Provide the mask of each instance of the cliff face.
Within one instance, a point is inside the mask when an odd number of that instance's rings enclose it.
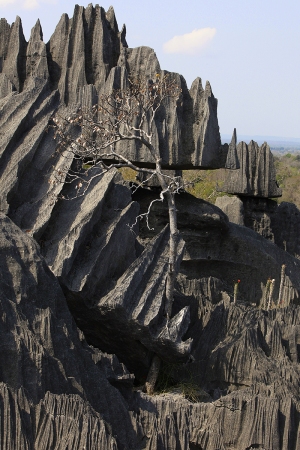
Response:
[[[24,233],[5,216],[1,214],[0,256],[1,274],[0,288],[1,292],[1,325],[0,329],[2,346],[1,357],[1,383],[0,387],[2,424],[1,431],[1,447],[9,449],[58,448],[100,448],[109,449],[135,447],[135,438],[126,404],[119,391],[110,384],[109,380],[113,383],[132,383],[132,377],[116,359],[86,345],[83,335],[76,327],[67,307],[63,293],[56,279],[39,253],[38,246],[34,240]],[[70,427],[73,431],[69,435],[65,431]],[[59,443],[63,434],[65,443]]]
[[[235,132],[230,146],[235,149],[239,163],[239,170],[230,170],[226,171],[225,182],[222,191],[232,194],[236,194],[241,196],[245,196],[265,198],[273,198],[282,196],[282,192],[276,181],[276,174],[273,156],[267,143],[259,147],[257,143],[252,140],[248,145],[241,141],[236,147],[236,136]],[[227,168],[231,169],[230,164],[228,164]]]
[[[137,390],[132,390],[133,377],[116,358],[88,345],[72,319],[59,283],[46,264],[35,241],[5,216],[1,215],[0,247],[1,251],[1,314],[0,329],[2,348],[0,355],[1,379],[0,389],[2,425],[1,438],[7,449],[62,448],[69,446],[75,449],[168,449],[209,449],[228,448],[228,441],[233,449],[263,448],[277,450],[298,448],[299,422],[298,400],[299,392],[299,307],[295,306],[266,312],[239,302],[238,306],[231,303],[224,282],[215,278],[197,278],[190,272],[188,277],[180,275],[178,288],[186,294],[176,296],[175,307],[180,308],[187,302],[191,310],[192,323],[187,333],[193,340],[192,354],[195,362],[170,366],[169,378],[189,385],[194,380],[186,399],[176,391],[150,397]],[[107,336],[114,344],[114,334],[120,332],[113,326]],[[126,344],[125,335],[119,340],[119,349]],[[107,317],[101,321],[111,326],[115,323]],[[125,283],[122,296],[130,294]],[[126,334],[134,333],[133,321]],[[96,330],[95,323],[90,319],[89,328]],[[119,324],[124,319],[119,308]],[[139,356],[133,346],[132,353]],[[120,304],[114,294],[114,302]]]
[[[97,95],[125,85],[128,77],[153,78],[157,72],[163,73],[154,51],[148,47],[128,48],[126,41],[126,31],[125,26],[119,31],[113,8],[105,12],[103,8],[91,4],[86,8],[75,6],[73,19],[64,14],[49,42],[45,45],[42,39],[42,32],[39,20],[33,29],[28,44],[24,37],[20,18],[11,26],[2,18],[0,24],[0,96],[4,104],[11,102],[11,98],[32,89],[32,82],[44,82],[49,90],[42,95],[44,100],[49,100],[56,90],[57,102],[54,109],[67,104],[72,111],[78,104],[96,104]],[[208,82],[204,90],[200,78],[196,79],[189,91],[183,76],[170,72],[170,78],[175,80],[177,84],[182,90],[182,103],[177,106],[172,102],[165,102],[156,119],[156,144],[160,147],[164,168],[213,167],[223,167],[227,149],[221,146],[217,114],[217,102]],[[154,164],[146,150],[137,148],[134,143],[119,146],[118,151],[133,161]],[[41,123],[41,132],[45,131]]]
[[[262,219],[255,217],[254,200],[247,197],[248,205],[235,202],[239,225],[232,223],[222,209],[184,193],[177,195],[180,265],[171,320],[167,323],[164,313],[164,293],[168,260],[168,213],[165,203],[155,202],[149,218],[151,230],[135,219],[159,196],[155,190],[139,189],[133,194],[116,169],[105,174],[96,170],[90,171],[89,188],[83,197],[67,179],[57,184],[53,173],[65,172],[76,164],[71,153],[57,153],[52,129],[48,129],[49,118],[57,111],[66,116],[78,104],[93,105],[102,91],[124,85],[128,76],[150,77],[161,69],[153,50],[146,47],[127,48],[125,26],[120,32],[113,11],[90,5],[86,9],[76,5],[73,18],[63,15],[49,43],[44,44],[39,21],[34,27],[28,44],[24,39],[20,18],[11,27],[3,18],[0,23],[0,206],[0,338],[1,448],[10,449],[139,449],[276,450],[297,449],[299,445],[300,319],[299,314],[300,270],[298,243],[293,246],[281,229],[279,218],[270,228],[274,243],[255,232],[267,229]],[[197,78],[189,91],[181,75],[170,73],[182,90],[182,105],[165,104],[157,116],[157,138],[165,167],[225,167],[235,169],[234,192],[261,197],[277,194],[271,158],[267,147],[237,145],[235,133],[231,145],[221,147],[217,117],[217,103],[208,82],[204,88]],[[167,373],[169,393],[149,397],[138,388],[144,381],[154,352],[163,360],[162,374]],[[119,150],[137,162],[152,163],[147,153],[138,153],[135,147],[127,144]],[[275,280],[271,311],[266,304],[266,285],[269,277]],[[293,222],[289,221],[290,209],[282,205],[280,215],[286,227],[298,223],[295,210]],[[240,279],[237,304],[233,302],[234,283]],[[282,263],[286,270],[282,290],[280,283]],[[252,220],[255,231],[245,228]],[[186,394],[182,385],[193,391]]]

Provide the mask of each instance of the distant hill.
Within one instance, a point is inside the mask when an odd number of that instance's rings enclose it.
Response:
[[[238,142],[243,141],[248,143],[252,140],[256,141],[260,145],[267,141],[272,151],[273,150],[284,153],[287,152],[296,152],[300,151],[300,138],[283,137],[275,136],[243,135],[237,135]],[[229,143],[232,136],[228,134],[221,134],[222,143]]]

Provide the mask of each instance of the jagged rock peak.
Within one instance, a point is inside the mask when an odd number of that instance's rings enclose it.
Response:
[[[202,79],[199,77],[197,77],[192,83],[190,90],[190,93],[193,98],[195,98],[196,93],[200,93],[203,92]]]
[[[40,20],[38,19],[34,27],[32,28],[31,33],[30,40],[32,41],[36,41],[40,40],[43,41],[43,33],[41,25]]]
[[[67,14],[63,14],[46,47],[42,40],[42,30],[39,20],[33,29],[28,45],[23,34],[21,21],[18,17],[11,29],[5,20],[1,22],[1,27],[8,43],[0,40],[0,68],[3,62],[2,74],[0,74],[0,98],[6,97],[13,91],[21,92],[28,87],[33,78],[47,80],[49,92],[57,90],[60,97],[60,105],[75,109],[80,104],[91,104],[103,91],[109,92],[117,86],[124,87],[128,84],[128,76],[143,78],[153,78],[157,72],[168,74],[182,90],[182,101],[178,102],[174,99],[167,99],[155,120],[154,142],[159,148],[165,169],[217,168],[225,166],[226,154],[223,158],[217,115],[217,100],[214,96],[209,81],[203,90],[201,79],[196,79],[189,92],[184,79],[180,74],[161,71],[159,62],[154,50],[144,46],[133,49],[128,48],[126,40],[126,26],[119,31],[114,10],[111,6],[106,13],[101,6],[89,4],[86,8],[75,4],[73,17],[69,18]],[[156,164],[146,150],[131,142],[119,147],[117,151],[137,164]]]
[[[207,95],[209,95],[213,96],[211,85],[209,81],[206,81],[205,92],[206,90]]]
[[[201,166],[209,168],[223,167],[220,163],[220,154],[221,144],[217,114],[217,100],[213,95],[210,83],[207,81],[204,89],[203,90],[201,78],[196,78],[192,84],[189,93],[192,99],[192,109],[191,113],[193,122],[193,137],[195,148],[193,159],[194,159],[193,164],[196,166]]]
[[[244,142],[240,142],[237,147],[237,155],[240,165],[240,170],[228,170],[225,175],[225,182],[221,191],[233,194],[251,196],[255,197],[270,198],[279,197],[283,194],[276,181],[276,172],[274,164],[274,159],[269,146],[266,142],[260,146],[255,142],[252,139],[248,145]],[[234,144],[234,137],[230,145]]]
[[[117,33],[119,32],[118,25],[116,19],[114,10],[113,6],[110,6],[106,14],[106,18],[110,24],[113,31]]]
[[[3,61],[6,59],[8,45],[11,28],[6,19],[2,18],[0,20],[0,73],[2,70]]]
[[[9,79],[16,90],[20,91],[22,90],[26,75],[25,76],[26,54],[27,42],[26,42],[23,31],[22,22],[19,16],[17,16],[16,21],[12,24],[9,35],[9,39],[7,42],[7,47],[3,49],[5,54],[0,55],[0,59],[4,59],[2,71],[7,77]]]
[[[230,169],[238,169],[241,167],[240,166],[237,154],[237,147],[236,149],[237,141],[237,137],[236,130],[234,127],[234,129],[231,142],[229,145],[228,150],[227,157],[225,165],[225,168]]]
[[[126,39],[126,26],[127,25],[123,24],[121,31],[119,34],[120,41],[123,47],[125,48],[129,47],[128,46]]]
[[[43,79],[48,79],[49,75],[47,59],[46,45],[43,41],[43,34],[40,22],[41,21],[37,20],[36,25],[32,29],[30,38],[27,46],[26,57],[26,77],[25,84],[29,81],[29,77],[35,77]]]
[[[83,87],[87,84],[94,84],[98,93],[104,84],[108,76],[111,69],[116,66],[120,53],[120,48],[122,44],[120,41],[118,25],[112,8],[106,13],[104,9],[98,5],[94,6],[91,4],[86,8],[75,5],[73,18],[69,19],[67,15],[63,15],[55,31],[47,45],[48,53],[50,77],[54,87],[58,87],[63,102],[67,104],[78,104],[81,100],[81,92]],[[122,40],[125,41],[124,35]]]

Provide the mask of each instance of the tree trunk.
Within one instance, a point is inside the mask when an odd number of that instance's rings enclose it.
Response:
[[[169,264],[166,285],[165,293],[166,299],[165,307],[165,311],[168,321],[171,315],[174,295],[175,282],[177,275],[177,258],[179,238],[179,233],[177,227],[177,213],[175,201],[175,193],[170,190],[161,171],[161,160],[159,159],[156,163],[157,176],[162,189],[165,193],[166,199],[167,199],[169,219],[170,236],[169,243]]]
[[[170,231],[169,246],[169,254],[168,269],[165,292],[165,313],[168,321],[171,315],[174,296],[174,291],[177,274],[177,265],[179,234],[177,227],[177,212],[175,202],[175,193],[170,190],[161,171],[161,159],[157,157],[156,164],[156,172],[160,185],[166,196],[168,206],[169,222]],[[149,396],[153,394],[155,386],[159,373],[161,361],[157,355],[154,355],[151,364],[145,385],[145,390]]]
[[[167,193],[167,197],[169,214],[170,238],[169,243],[169,264],[166,285],[166,289],[165,293],[166,297],[165,311],[168,319],[171,317],[174,294],[175,283],[177,275],[177,265],[179,234],[177,227],[177,215],[175,203],[175,194],[171,193]]]
[[[161,363],[161,359],[155,354],[153,357],[145,385],[145,392],[149,395],[153,395],[155,386],[158,376],[160,368]]]
[[[284,264],[282,264],[281,271],[281,276],[280,283],[279,294],[278,299],[277,306],[284,306],[283,303],[283,292],[285,277],[285,269],[286,265]]]

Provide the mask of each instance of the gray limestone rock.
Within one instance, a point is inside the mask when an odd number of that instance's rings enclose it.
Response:
[[[300,274],[297,207],[284,203],[275,207],[268,197],[279,196],[272,156],[267,145],[237,143],[235,130],[230,146],[221,146],[217,117],[217,103],[208,82],[204,90],[200,79],[196,79],[189,91],[182,76],[170,73],[182,90],[181,102],[165,101],[157,117],[154,139],[160,148],[165,168],[224,167],[231,169],[226,190],[242,195],[244,213],[237,199],[218,200],[222,209],[184,193],[176,197],[181,261],[170,322],[164,316],[164,293],[168,259],[168,212],[164,202],[154,203],[149,219],[151,230],[142,221],[132,228],[138,214],[146,211],[150,201],[158,197],[156,190],[140,189],[132,195],[116,170],[104,174],[93,170],[83,181],[89,185],[85,194],[67,178],[56,184],[55,174],[74,168],[76,164],[71,153],[59,153],[48,120],[58,110],[63,117],[71,112],[75,104],[91,107],[103,91],[126,86],[128,76],[153,77],[160,68],[155,52],[146,46],[128,50],[125,27],[119,32],[113,9],[90,5],[86,8],[76,6],[73,19],[64,14],[47,46],[43,43],[41,26],[38,21],[27,44],[24,38],[20,18],[11,26],[2,18],[0,22],[0,185],[1,189],[0,242],[0,390],[1,444],[6,449],[54,448],[128,450],[180,449],[235,450],[294,450],[299,447],[300,319],[299,312]],[[171,367],[169,393],[150,397],[132,388],[133,377],[124,365],[136,374],[136,382],[143,383],[154,352],[163,359],[163,370]],[[142,166],[153,163],[145,151],[130,145],[120,149]],[[272,310],[267,310],[264,303],[266,283],[269,277],[275,279]],[[286,265],[281,300],[278,305],[281,265]],[[240,278],[237,303],[233,303],[233,285]],[[246,228],[231,222],[240,222],[243,215]],[[74,324],[70,309],[84,335]],[[84,338],[101,350],[88,345]]]
[[[300,293],[299,260],[249,228],[228,222],[228,218],[221,209],[205,201],[198,199],[187,193],[182,193],[175,198],[178,211],[178,227],[185,242],[185,249],[183,258],[180,268],[180,272],[191,280],[213,277],[225,283],[223,290],[233,297],[234,280],[241,280],[239,288],[241,300],[260,305],[263,299],[265,288],[268,278],[275,279],[274,300],[278,300],[282,264],[286,264],[286,272],[284,296],[284,304],[287,305],[294,302],[298,304]],[[160,231],[168,221],[167,205],[157,201],[153,206],[149,219],[150,226],[154,229],[150,231],[142,221],[140,225],[140,238],[145,241]],[[140,203],[142,213],[146,210],[147,206],[158,195],[153,192],[142,193],[138,191],[134,195],[134,199]],[[190,295],[191,291],[182,290],[183,294]],[[195,286],[196,291],[200,288]]]
[[[1,211],[7,211],[7,198],[8,194],[18,182],[18,177],[22,172],[34,153],[36,146],[40,140],[47,126],[50,115],[53,110],[53,95],[47,98],[49,93],[48,89],[47,82],[35,79],[33,79],[28,88],[20,94],[13,93],[3,99],[1,103],[2,111],[0,122],[2,129],[6,129],[5,133],[1,134],[0,141],[1,175],[1,181],[3,184],[1,195]],[[34,132],[24,135],[25,128]],[[45,97],[48,99],[44,104]],[[39,124],[36,123],[39,119]]]
[[[0,73],[0,99],[7,96],[12,93],[15,89],[13,85],[9,79],[4,73]]]
[[[287,202],[283,202],[279,204],[272,200],[268,199],[246,198],[242,198],[244,210],[244,217],[245,225],[273,242],[281,248],[289,253],[298,259],[300,259],[300,243],[299,239],[300,233],[300,212],[296,205]]]
[[[70,443],[74,449],[94,449],[98,446],[105,449],[128,448],[136,448],[135,436],[125,401],[116,388],[111,385],[108,380],[115,385],[128,385],[130,378],[126,369],[117,362],[116,358],[103,354],[98,350],[88,346],[76,326],[68,310],[65,299],[59,284],[39,253],[38,247],[34,240],[15,226],[7,217],[1,214],[0,253],[1,278],[0,327],[1,342],[0,369],[1,383],[0,387],[2,427],[1,432],[2,445],[7,442],[6,448],[61,448],[57,442],[62,438]],[[69,427],[73,429],[72,433],[68,434]]]
[[[237,153],[240,166],[239,170],[227,170],[225,176],[225,182],[221,191],[233,194],[266,198],[279,197],[283,194],[282,193],[276,182],[276,174],[274,164],[273,156],[267,143],[265,143],[259,147],[257,143],[252,140],[248,145],[243,142],[240,142],[237,147]]]
[[[77,95],[86,84],[93,84],[98,92],[109,74],[111,68],[116,65],[120,51],[120,40],[118,34],[119,32],[113,9],[110,9],[106,15],[104,9],[98,5],[94,6],[91,4],[86,8],[76,5],[74,11],[74,15],[71,20],[67,15],[63,15],[58,25],[47,46],[50,77],[55,87],[57,86],[60,92],[62,101],[68,104],[78,104],[80,97]]]
[[[47,59],[46,46],[43,41],[43,36],[41,26],[39,20],[38,20],[34,28],[32,29],[30,38],[28,43],[26,55],[26,80],[31,77],[35,77],[45,79],[49,78]]]
[[[176,365],[171,374],[173,379],[181,380],[181,386],[194,386],[192,392],[170,387],[168,392],[150,397],[129,387],[132,379],[124,367],[116,359],[88,346],[72,320],[59,285],[40,255],[34,240],[20,230],[6,217],[1,215],[0,261],[2,277],[0,283],[1,294],[0,327],[2,349],[1,356],[0,411],[2,419],[1,442],[8,449],[56,448],[61,449],[67,445],[77,450],[100,448],[105,450],[175,448],[184,450],[202,448],[215,450],[226,447],[230,440],[232,449],[264,448],[270,450],[291,450],[298,447],[299,423],[298,405],[300,372],[298,347],[300,320],[298,305],[267,312],[241,304],[235,305],[224,298],[213,304],[208,297],[221,287],[211,279],[208,290],[199,291],[193,324],[188,333],[194,340],[192,351],[195,362],[185,365]],[[205,279],[201,279],[201,285],[205,286]],[[280,417],[288,418],[281,422]],[[122,393],[113,386],[118,386]]]
[[[26,57],[27,43],[24,36],[21,19],[17,15],[15,23],[13,23],[9,33],[7,24],[4,19],[1,23],[1,34],[4,33],[3,40],[0,58],[2,61],[2,68],[1,72],[5,74],[17,91],[22,91],[24,82],[26,78]]]
[[[274,234],[274,241],[278,246],[294,256],[298,259],[300,259],[300,212],[294,203],[283,202],[278,205],[275,211],[275,217],[271,223]]]
[[[228,217],[230,222],[232,222],[238,225],[244,225],[244,209],[242,200],[239,197],[235,196],[221,196],[223,197],[218,197],[215,202],[215,206],[216,206],[222,210]]]
[[[7,57],[7,52],[8,48],[9,38],[11,30],[11,26],[10,26],[5,18],[1,18],[0,21],[0,72],[2,72],[4,62]]]
[[[147,373],[154,352],[167,361],[183,361],[188,359],[191,345],[191,340],[183,341],[183,337],[189,326],[189,307],[184,307],[167,322],[164,311],[164,294],[168,265],[168,248],[169,232],[166,228],[155,238],[133,262],[119,279],[113,288],[103,296],[104,289],[100,284],[97,291],[89,291],[83,287],[82,291],[69,288],[66,294],[69,306],[79,326],[84,332],[89,343],[106,351],[118,355],[128,368],[135,373],[139,380],[143,380]],[[183,241],[178,248],[183,253]],[[101,274],[94,274],[94,278],[103,276]],[[113,263],[108,259],[107,263]]]
[[[195,148],[192,160],[194,166],[215,167],[222,167],[219,160],[221,143],[217,115],[217,100],[213,95],[210,83],[206,82],[205,90],[202,86],[202,82],[200,78],[196,78],[192,84],[190,90],[190,95],[192,99],[193,109],[192,108],[193,137]],[[189,137],[188,136],[184,145],[188,144]],[[188,152],[192,150],[184,148],[184,151]]]
[[[73,19],[64,14],[47,44],[43,44],[41,24],[37,22],[27,43],[23,35],[21,20],[17,18],[16,22],[11,26],[3,19],[0,25],[1,34],[0,49],[0,97],[7,97],[14,91],[20,92],[31,84],[33,78],[50,81],[49,99],[52,91],[58,89],[61,107],[67,105],[72,111],[81,104],[86,108],[96,103],[101,92],[109,92],[113,89],[125,87],[128,83],[128,77],[154,78],[158,72],[162,77],[167,71],[161,71],[155,51],[148,47],[128,48],[125,37],[126,31],[125,26],[120,33],[112,7],[105,13],[103,8],[91,4],[86,8],[75,5]],[[229,149],[221,145],[217,115],[217,101],[212,92],[209,81],[203,90],[200,78],[196,79],[189,91],[183,77],[176,73],[169,73],[170,79],[175,81],[182,90],[182,96],[179,102],[170,98],[166,99],[156,117],[153,141],[160,151],[164,168],[177,170],[196,167],[215,168],[224,167]],[[117,146],[119,152],[141,166],[153,165],[154,161],[146,148],[141,148],[132,142]],[[234,158],[230,157],[230,166],[234,167]],[[22,104],[22,97],[18,97],[18,101]]]
[[[238,159],[237,150],[237,138],[236,129],[234,129],[232,139],[230,145],[229,143],[228,151],[226,159],[225,168],[228,169],[240,169],[240,164]]]
[[[113,86],[121,87],[126,86],[127,72],[130,76],[144,78],[153,78],[157,72],[162,77],[167,74],[170,80],[175,82],[181,89],[182,95],[179,103],[173,98],[165,99],[155,118],[156,128],[153,133],[153,142],[160,151],[162,159],[162,166],[166,169],[186,169],[195,167],[215,168],[224,167],[227,151],[221,145],[217,116],[217,101],[214,96],[208,81],[204,90],[200,79],[196,79],[189,91],[184,78],[178,74],[160,70],[159,62],[153,50],[147,47],[140,47],[136,49],[123,49],[118,64],[124,69],[117,83],[114,76],[114,83],[106,86],[106,90],[111,90]],[[117,147],[118,152],[142,167],[153,166],[155,162],[147,149],[139,146],[134,142],[121,142]]]
[[[136,227],[130,228],[134,223],[139,212],[139,204],[132,202],[129,189],[123,185],[120,175],[116,169],[103,174],[91,171],[91,182],[84,195],[76,187],[76,182],[66,185],[62,190],[61,194],[65,199],[57,200],[50,219],[39,240],[46,260],[54,274],[60,278],[62,284],[73,293],[80,293],[85,300],[91,305],[109,290],[114,283],[136,258],[135,235]]]
[[[268,279],[275,279],[274,300],[277,304],[281,275],[281,265],[286,263],[286,270],[284,300],[285,305],[296,302],[298,305],[300,292],[299,261],[290,255],[248,228],[230,223],[226,234],[217,229],[212,232],[207,228],[198,233],[184,233],[183,237],[186,244],[186,249],[180,271],[190,278],[198,279],[199,273],[204,277],[212,276],[221,280],[226,283],[228,293],[233,296],[233,287],[236,280],[241,280],[239,287],[240,299],[249,303],[262,304],[266,284]]]
[[[241,197],[243,208],[244,224],[265,238],[273,242],[274,242],[274,233],[273,228],[271,224],[273,221],[273,217],[275,217],[278,205],[276,201],[270,199],[249,197],[245,198]]]

